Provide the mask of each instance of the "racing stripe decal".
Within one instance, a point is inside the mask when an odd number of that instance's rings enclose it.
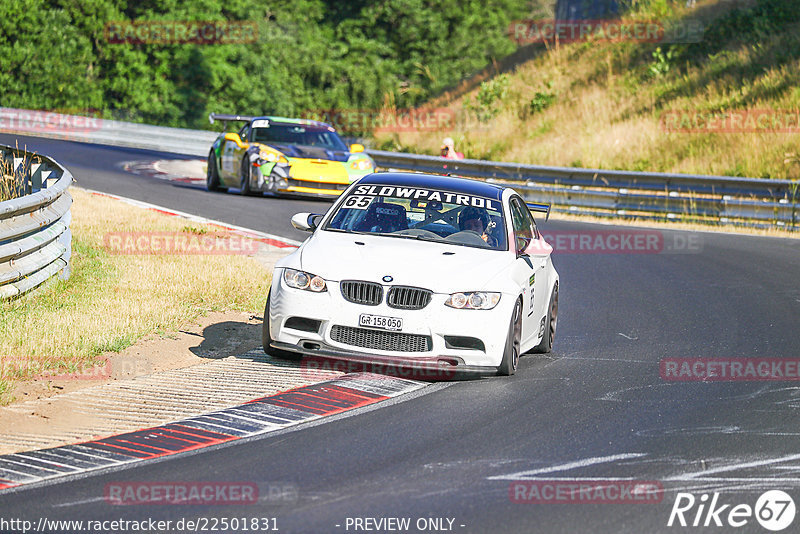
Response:
[[[117,435],[78,444],[0,456],[0,491],[22,485],[73,474],[79,474],[104,468],[167,456],[262,434],[372,404],[416,390],[426,385],[421,382],[367,373],[355,373],[317,384],[302,387],[253,400],[245,404],[155,427]]]

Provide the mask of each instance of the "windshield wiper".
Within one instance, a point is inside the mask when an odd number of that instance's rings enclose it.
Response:
[[[441,238],[433,238],[420,235],[405,234],[387,233],[380,233],[371,235],[377,235],[384,236],[401,238],[432,242],[442,242]]]

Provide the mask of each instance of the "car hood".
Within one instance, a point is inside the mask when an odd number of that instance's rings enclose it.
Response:
[[[484,286],[502,270],[508,268],[515,258],[507,252],[400,238],[331,232],[318,230],[302,247],[300,262],[303,270],[333,281],[353,279],[383,283],[383,277],[392,276],[392,285],[405,285],[426,288],[438,293],[450,293],[459,291],[492,290]]]
[[[270,144],[271,147],[283,153],[288,158],[318,159],[342,162],[347,162],[351,154],[346,151],[338,151],[332,150],[322,147],[317,147],[301,145]]]

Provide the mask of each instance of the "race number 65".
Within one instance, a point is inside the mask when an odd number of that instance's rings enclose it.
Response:
[[[371,202],[373,197],[367,196],[362,196],[354,195],[347,198],[344,203],[344,207],[348,208],[357,209],[365,209],[369,206]]]

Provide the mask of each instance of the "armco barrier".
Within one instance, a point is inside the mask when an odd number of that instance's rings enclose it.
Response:
[[[694,219],[720,224],[735,224],[759,227],[775,227],[796,230],[800,227],[800,182],[795,181],[717,176],[651,173],[611,170],[553,167],[475,160],[449,160],[441,157],[370,150],[370,154],[381,167],[423,172],[448,173],[508,183],[530,201],[552,203],[555,211],[602,216],[656,219]]]
[[[368,150],[369,154],[381,168],[423,172],[450,173],[493,181],[508,182],[529,201],[553,203],[553,211],[597,216],[665,220],[695,220],[714,224],[780,228],[794,230],[800,229],[800,182],[767,179],[555,167],[475,160],[447,160],[442,157]],[[84,117],[37,111],[0,108],[0,131],[103,144],[156,150],[205,158],[217,134],[209,131],[171,128],[92,118],[90,123]]]
[[[47,111],[38,111],[0,107],[0,132],[7,132],[66,140],[143,149],[206,157],[217,134],[209,131],[174,128],[65,114]]]
[[[69,261],[71,253],[70,210],[72,199],[67,190],[72,181],[72,175],[55,160],[0,144],[1,172],[6,189],[12,189],[21,196],[0,202],[0,300],[16,297],[37,287],[59,273],[65,280],[69,275]]]

